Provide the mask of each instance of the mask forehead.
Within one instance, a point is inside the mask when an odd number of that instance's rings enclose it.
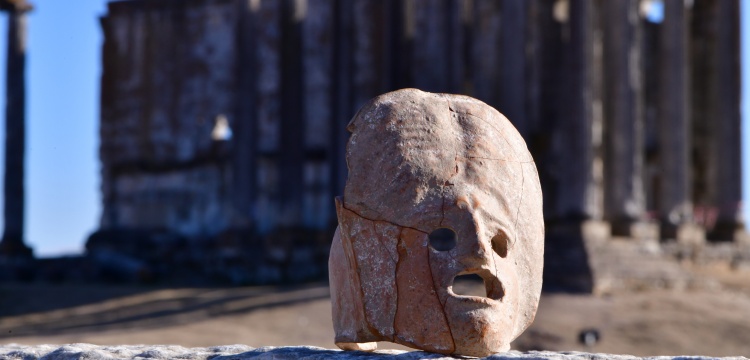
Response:
[[[347,149],[349,176],[344,196],[346,203],[368,218],[389,221],[418,228],[426,233],[439,226],[446,197],[456,194],[454,186],[474,186],[490,196],[500,200],[506,197],[506,189],[514,187],[516,174],[505,164],[531,160],[520,136],[504,117],[483,103],[467,97],[425,93],[410,89],[387,94],[364,106],[348,126],[352,134]]]

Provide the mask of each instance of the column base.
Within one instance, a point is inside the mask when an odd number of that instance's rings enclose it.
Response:
[[[35,270],[35,262],[33,257],[33,253],[31,248],[24,244],[20,236],[9,236],[6,233],[0,243],[0,282],[7,281],[15,282],[16,281],[21,281],[25,282],[30,281],[34,278]]]
[[[694,223],[685,223],[676,225],[668,223],[662,223],[660,226],[661,238],[662,240],[667,239],[674,239],[679,243],[693,245],[703,245],[706,241],[706,233],[704,228]]]
[[[659,224],[651,222],[626,220],[622,220],[618,221],[613,221],[611,225],[612,231],[612,236],[628,237],[639,240],[658,240],[660,236]]]
[[[547,291],[562,290],[587,292],[602,295],[648,289],[682,289],[705,286],[700,280],[682,268],[675,259],[662,253],[659,241],[660,229],[658,224],[643,222],[620,223],[620,236],[614,237],[610,236],[615,227],[607,222],[587,220],[586,221],[562,223],[548,226],[545,248],[544,286]],[[701,228],[687,226],[681,228],[675,227],[676,236],[686,239],[698,240]]]
[[[750,235],[747,231],[742,223],[734,222],[718,222],[713,229],[713,230],[708,233],[708,240],[715,242],[734,242],[743,245],[750,245]]]
[[[25,244],[20,236],[10,236],[6,234],[0,242],[0,261],[5,262],[12,262],[29,260],[33,259],[33,250]]]
[[[591,293],[594,288],[592,269],[590,265],[591,255],[589,249],[592,244],[604,244],[610,238],[610,226],[606,221],[584,220],[582,221],[566,221],[548,225],[546,231],[545,246],[544,287],[545,291],[567,291]]]

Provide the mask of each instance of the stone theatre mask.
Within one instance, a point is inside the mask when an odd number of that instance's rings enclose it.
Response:
[[[480,356],[508,350],[510,343],[533,322],[541,292],[544,232],[541,191],[535,164],[521,136],[505,117],[485,103],[466,96],[427,93],[414,89],[404,89],[379,96],[364,106],[349,124],[350,137],[346,153],[349,175],[343,196],[336,199],[339,226],[333,240],[329,263],[335,343],[343,349],[372,350],[378,341],[389,341],[432,352]],[[484,280],[487,297],[458,295],[452,290],[455,276],[474,273]]]

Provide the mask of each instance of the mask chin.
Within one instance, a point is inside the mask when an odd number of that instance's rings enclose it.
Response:
[[[446,301],[445,309],[453,338],[462,340],[456,342],[455,353],[465,355],[483,357],[498,352],[508,351],[510,343],[516,336],[514,330],[517,307],[495,301],[470,301],[460,298],[450,298]]]

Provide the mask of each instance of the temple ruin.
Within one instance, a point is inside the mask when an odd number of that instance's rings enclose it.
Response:
[[[139,261],[172,259],[187,269],[207,269],[241,284],[322,278],[335,219],[334,196],[342,194],[347,172],[343,149],[347,139],[346,125],[365,101],[381,93],[405,87],[473,96],[498,109],[512,121],[526,140],[539,168],[547,226],[546,279],[562,283],[587,271],[587,238],[676,239],[678,243],[747,242],[741,211],[740,116],[740,0],[527,0],[130,0],[111,3],[101,22],[104,34],[100,124],[103,210],[100,229],[86,245],[92,254],[124,254]]]

